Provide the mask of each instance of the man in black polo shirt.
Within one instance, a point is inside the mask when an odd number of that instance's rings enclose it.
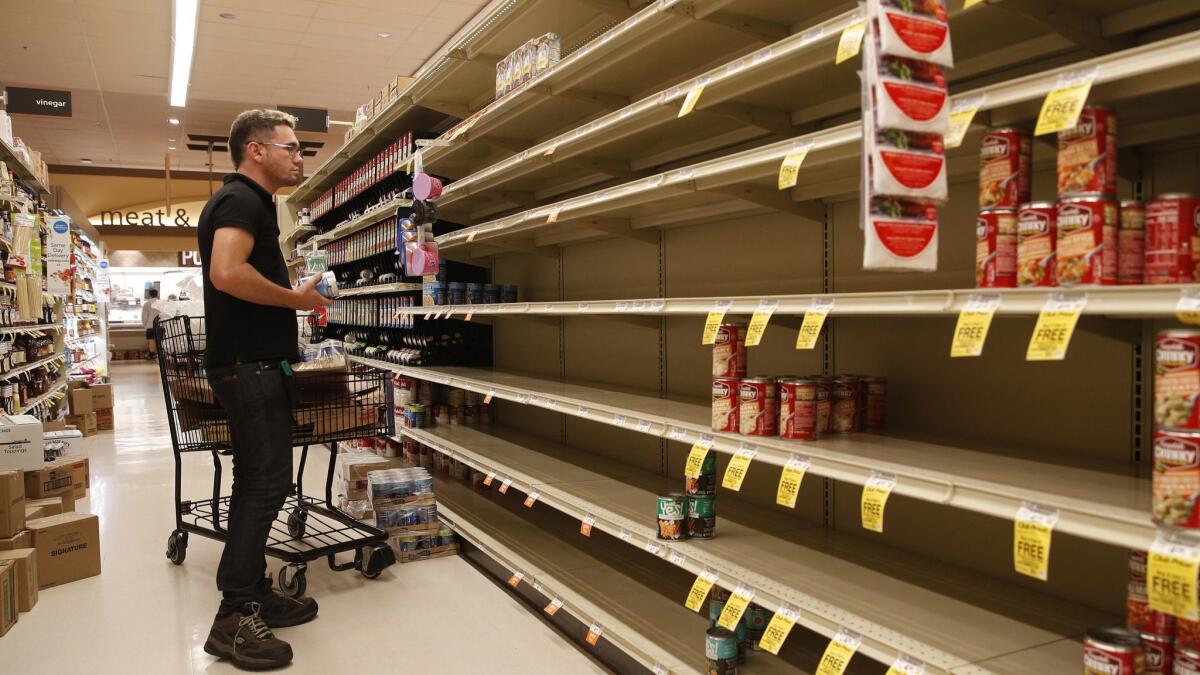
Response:
[[[278,241],[279,230],[272,195],[280,188],[299,184],[303,162],[292,116],[277,111],[249,110],[238,116],[231,127],[229,146],[236,172],[225,176],[224,185],[208,200],[197,225],[202,264],[207,337],[206,352],[207,375],[219,402],[228,416],[233,448],[233,485],[227,524],[227,537],[216,578],[223,599],[204,649],[243,668],[259,669],[284,665],[292,660],[291,646],[275,637],[270,629],[307,622],[317,615],[317,603],[309,598],[295,600],[274,592],[266,572],[265,547],[270,530],[293,485],[292,456],[291,375],[286,363],[298,361],[296,312],[332,304],[315,290],[317,276],[293,290]]]

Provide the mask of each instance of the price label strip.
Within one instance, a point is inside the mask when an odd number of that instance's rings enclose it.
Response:
[[[1200,620],[1200,605],[1197,594],[1197,579],[1200,574],[1200,546],[1190,545],[1178,540],[1166,533],[1160,532],[1149,550],[1147,561],[1147,590],[1151,609],[1192,621]]]
[[[705,568],[697,577],[689,591],[685,604],[688,609],[694,611],[699,612],[713,585],[715,584],[719,577],[717,573],[709,569]]]
[[[1065,358],[1068,346],[1079,317],[1087,301],[1086,294],[1065,294],[1055,293],[1049,297],[1040,313],[1028,346],[1026,357],[1026,361],[1040,361],[1061,360]]]
[[[1091,87],[1099,72],[1098,66],[1083,70],[1064,73],[1059,76],[1054,90],[1048,93],[1043,103],[1035,129],[1035,136],[1054,133],[1074,128],[1078,121],[1079,116],[1087,100]]]
[[[743,584],[739,583],[724,607],[718,619],[718,625],[728,630],[735,630],[749,604],[753,600],[755,593],[753,589]]]
[[[650,431],[652,424],[649,420],[639,420],[634,428],[639,432],[646,433]]]
[[[842,31],[837,50],[835,64],[839,64],[850,59],[859,54],[866,29],[866,20],[861,18],[846,26]]]
[[[692,478],[699,478],[705,458],[716,440],[710,435],[702,435],[691,448],[685,466],[685,477]]]
[[[727,311],[732,305],[732,300],[717,300],[707,316],[702,337],[702,344],[706,345],[710,345],[714,344],[717,333]]]
[[[705,84],[701,83],[697,83],[689,92],[685,98],[677,115],[677,118],[681,118],[691,113],[697,104],[705,88]]]
[[[819,337],[826,318],[833,308],[835,302],[830,298],[814,298],[811,306],[805,314],[796,342],[796,349],[810,350],[814,348]]]
[[[807,471],[811,466],[811,459],[792,454],[783,468],[777,490],[776,503],[789,508],[794,508],[802,481]]]
[[[593,623],[589,626],[589,630],[586,636],[585,640],[590,646],[595,647],[603,633],[603,627],[597,623]]]
[[[758,451],[757,447],[743,443],[735,453],[728,465],[722,481],[722,487],[739,492],[751,463]]]
[[[986,94],[977,95],[953,101],[951,105],[950,116],[950,131],[944,138],[945,148],[950,149],[960,147],[978,110],[986,103]]]
[[[759,346],[760,342],[771,317],[780,304],[778,300],[761,299],[752,317],[748,327],[745,342],[747,347]]]
[[[581,520],[580,533],[589,538],[596,521],[596,516],[589,514]]]
[[[536,490],[531,490],[527,495],[527,496],[523,503],[525,507],[532,508],[540,496],[540,491]]]
[[[843,675],[853,657],[861,643],[861,636],[844,628],[840,628],[827,647],[818,665],[815,675]]]
[[[1176,314],[1178,319],[1184,323],[1194,325],[1200,325],[1200,290],[1191,288],[1186,288],[1181,291],[1181,296],[1176,308]]]
[[[1014,543],[1013,550],[1015,570],[1019,573],[1044,581],[1048,579],[1049,561],[1052,531],[1059,518],[1058,509],[1049,509],[1023,501],[1017,512],[1014,522]]]
[[[951,358],[970,357],[980,356],[994,315],[1001,303],[1001,296],[992,294],[971,294],[959,315],[952,341],[950,353]]]
[[[884,512],[887,500],[896,484],[896,476],[873,471],[863,489],[861,501],[861,517],[862,525],[865,529],[876,532],[883,532]]]
[[[905,654],[899,654],[885,675],[925,675],[925,664],[921,661]]]
[[[653,555],[658,555],[662,552],[662,547],[658,544],[652,541],[648,541],[643,545],[644,550]]]
[[[668,554],[668,561],[673,564],[681,567],[685,566],[686,562],[686,558],[681,554],[671,549]]]
[[[561,609],[564,603],[561,599],[555,597],[545,608],[544,610],[549,616],[554,616],[560,608]]]
[[[760,648],[776,656],[800,616],[800,610],[790,605],[784,604],[778,610],[767,625],[759,642]]]
[[[799,170],[811,149],[813,145],[812,140],[803,145],[795,148],[784,159],[781,165],[777,182],[779,190],[783,190],[793,188],[797,185]]]

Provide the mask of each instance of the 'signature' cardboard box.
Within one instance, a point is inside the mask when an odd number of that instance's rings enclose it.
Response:
[[[15,562],[17,566],[16,571],[17,582],[16,587],[17,604],[20,612],[26,612],[31,611],[38,601],[38,583],[36,563],[36,550],[32,548],[21,548],[8,551],[0,551],[0,561],[9,560]]]
[[[25,497],[23,475],[21,471],[5,471],[0,473],[0,537],[13,537],[25,528]]]
[[[0,537],[0,551],[12,550],[22,548],[33,548],[32,531],[25,529],[11,537]]]
[[[36,469],[44,465],[43,432],[41,423],[37,418],[27,415],[0,415],[0,471],[17,469],[26,470]]]
[[[51,587],[101,574],[101,566],[98,517],[90,514],[70,513],[29,521],[28,526],[33,532],[33,542],[37,552],[37,566],[40,589]]]
[[[18,620],[18,607],[16,595],[17,580],[16,575],[16,561],[5,560],[0,562],[0,636],[5,635]]]

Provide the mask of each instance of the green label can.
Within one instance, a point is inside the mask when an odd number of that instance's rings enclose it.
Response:
[[[685,488],[688,496],[703,495],[715,495],[716,487],[716,451],[709,451],[701,467],[699,478],[685,477]]]
[[[707,629],[705,639],[705,653],[710,666],[710,672],[731,673],[736,672],[738,652],[738,638],[734,632],[718,627]],[[718,668],[713,670],[714,665]]]
[[[688,536],[702,539],[713,538],[715,534],[716,517],[715,510],[715,496],[709,495],[697,495],[689,497],[689,506],[687,520],[687,526]]]
[[[668,493],[659,495],[657,499],[657,518],[658,528],[657,535],[659,539],[670,540],[680,540],[686,538],[687,497],[681,493]]]

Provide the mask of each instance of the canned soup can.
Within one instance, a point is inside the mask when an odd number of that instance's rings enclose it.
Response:
[[[811,379],[799,378],[780,379],[778,386],[779,400],[779,432],[781,437],[789,439],[810,440],[816,438],[817,408],[817,382]]]
[[[1084,638],[1084,675],[1142,675],[1144,671],[1144,653],[1141,639],[1138,633],[1124,627],[1090,628]]]
[[[773,378],[760,376],[742,379],[739,389],[739,400],[740,404],[739,419],[740,430],[743,435],[758,436],[774,436],[777,432],[778,403],[776,393],[776,382]]]
[[[690,538],[710,539],[715,536],[716,517],[715,510],[715,495],[696,495],[688,497],[687,533]]]
[[[737,671],[739,643],[738,636],[733,632],[717,626],[706,630],[705,641],[705,654],[708,665],[708,675],[736,675]]]
[[[1172,527],[1193,529],[1200,528],[1200,510],[1196,504],[1200,492],[1200,433],[1160,430],[1155,433],[1153,450],[1152,513],[1154,522]]]
[[[1029,202],[1021,206],[1018,212],[1017,263],[1017,282],[1019,287],[1052,287],[1057,285],[1056,270],[1057,228],[1057,203],[1050,201]]]
[[[719,327],[713,346],[713,378],[741,378],[746,376],[747,351],[745,343],[747,326],[743,323],[723,323]]]
[[[1200,245],[1197,241],[1197,222],[1200,217],[1200,199],[1193,195],[1182,193],[1172,193],[1159,196],[1147,204],[1145,215],[1145,281],[1150,284],[1192,283],[1198,280],[1196,258],[1200,253]]]
[[[1173,666],[1174,646],[1173,635],[1169,633],[1165,635],[1143,632],[1140,636],[1143,644],[1144,662],[1144,674],[1149,675],[1171,675],[1174,671]]]
[[[666,493],[658,496],[657,505],[658,538],[666,540],[680,540],[686,538],[685,521],[687,510],[687,497],[681,493]]]
[[[1143,204],[1135,200],[1122,200],[1119,205],[1118,256],[1117,283],[1121,285],[1137,285],[1145,282],[1146,235],[1145,226],[1146,215]]]
[[[1117,202],[1111,196],[1090,194],[1071,194],[1063,197],[1058,204],[1057,217],[1057,277],[1059,286],[1088,285],[1112,285],[1116,283],[1117,261],[1117,233],[1118,225]]]
[[[1155,420],[1159,430],[1200,431],[1200,408],[1197,404],[1200,397],[1200,331],[1183,329],[1161,331],[1156,338],[1155,361]]]
[[[1031,188],[1032,137],[1027,131],[1011,128],[990,129],[981,139],[980,158],[979,208],[999,207],[1004,208],[1014,208],[1030,199]]]
[[[1059,132],[1058,136],[1057,171],[1058,195],[1062,196],[1072,193],[1115,193],[1117,186],[1117,122],[1115,114],[1109,109],[1101,106],[1087,106],[1081,112],[1075,127]]]
[[[1007,287],[1016,287],[1017,249],[1018,232],[1017,211],[1011,208],[989,208],[981,210],[977,219],[976,230],[976,275],[977,287],[984,288]]]
[[[713,379],[712,392],[712,430],[720,432],[736,433],[740,430],[739,421],[739,391],[740,379],[733,377],[722,377]]]
[[[1174,659],[1174,675],[1200,675],[1200,651],[1189,647],[1182,647],[1177,641]]]
[[[859,383],[858,378],[843,376],[835,379],[833,383],[833,405],[831,425],[833,433],[842,434],[858,432]]]
[[[685,477],[685,490],[689,497],[700,495],[714,495],[716,490],[716,452],[709,450],[702,464],[699,477]]]

